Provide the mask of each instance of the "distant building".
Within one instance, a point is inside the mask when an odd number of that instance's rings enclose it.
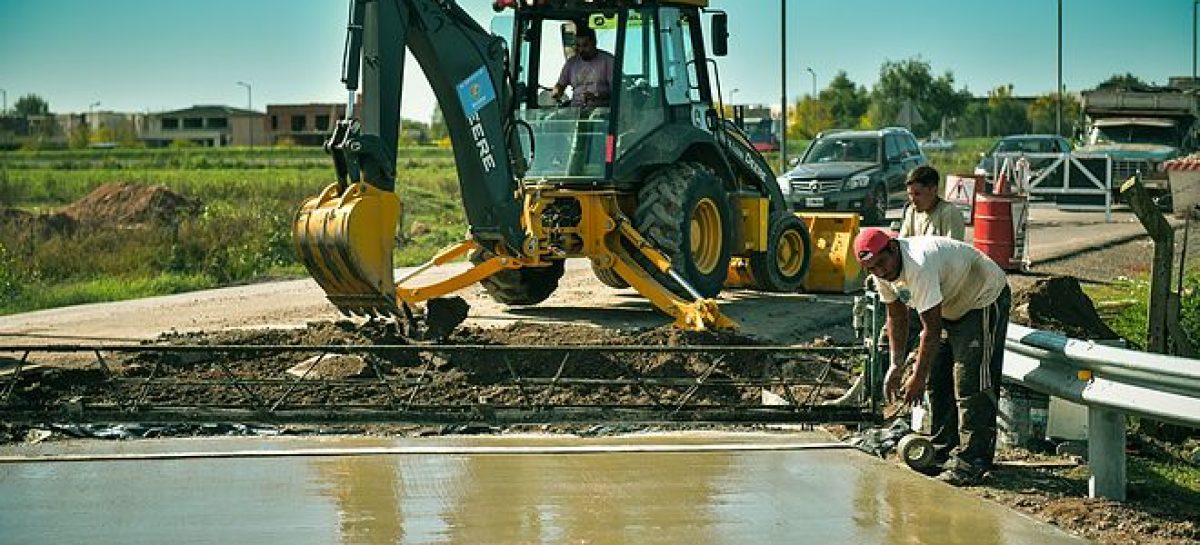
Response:
[[[263,126],[264,115],[256,111],[217,105],[198,105],[185,109],[149,114],[144,125],[144,130],[139,131],[139,138],[151,147],[165,147],[175,140],[188,141],[200,146],[211,147],[261,145],[269,141]]]
[[[345,115],[346,107],[345,103],[311,103],[307,104],[290,104],[268,105],[265,121],[269,144],[278,144],[282,141],[302,146],[321,146],[328,137],[337,121]]]

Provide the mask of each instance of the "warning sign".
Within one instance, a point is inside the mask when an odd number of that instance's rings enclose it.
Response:
[[[944,199],[948,202],[958,207],[963,212],[964,223],[969,226],[972,222],[976,193],[982,185],[982,181],[976,177],[948,175],[946,181]]]

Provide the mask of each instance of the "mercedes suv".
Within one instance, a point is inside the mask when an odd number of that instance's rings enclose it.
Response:
[[[782,191],[794,210],[857,211],[870,223],[882,222],[891,203],[900,204],[905,197],[905,179],[909,170],[929,163],[911,132],[903,128],[885,128],[878,130],[832,130],[821,133],[809,146],[794,168],[777,179]]]

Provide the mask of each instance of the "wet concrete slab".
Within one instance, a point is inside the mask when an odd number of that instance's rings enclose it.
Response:
[[[374,455],[370,456],[28,463],[0,464],[0,542],[30,544],[303,543],[653,543],[697,545],[739,543],[809,543],[1036,544],[1085,543],[1050,526],[853,450],[815,450],[790,451],[533,454]],[[702,433],[593,438],[516,436],[403,439],[353,437],[155,440],[128,442],[77,442],[2,448],[0,455],[177,452],[212,452],[410,446],[496,447],[819,443],[828,439],[820,434],[726,434]]]

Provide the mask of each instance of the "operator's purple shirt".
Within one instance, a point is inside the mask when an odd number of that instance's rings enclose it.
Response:
[[[611,95],[611,81],[614,68],[614,56],[604,51],[597,51],[596,55],[590,62],[577,55],[572,56],[566,63],[563,68],[558,81],[558,85],[563,87],[572,86],[572,96],[571,105],[576,106],[585,106],[584,93],[602,94]]]

